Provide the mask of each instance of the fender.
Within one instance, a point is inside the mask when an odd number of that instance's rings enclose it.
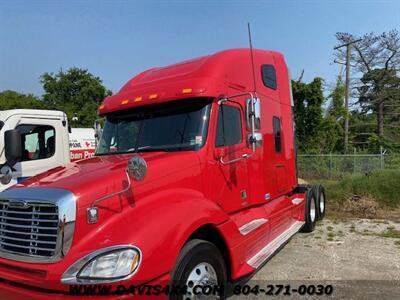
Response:
[[[86,224],[86,207],[79,208],[76,227],[76,238],[64,262],[69,261],[61,268],[59,276],[73,263],[89,253],[112,245],[129,244],[136,246],[141,250],[143,256],[139,271],[129,280],[137,282],[146,282],[171,271],[174,266],[180,251],[192,233],[202,226],[208,224],[216,225],[226,222],[229,218],[216,203],[204,197],[202,193],[196,190],[181,188],[173,188],[150,194],[147,197],[132,201],[129,197],[116,197],[107,201],[107,207],[99,207],[99,224]],[[126,203],[119,210],[117,206],[122,203]]]
[[[216,203],[204,197],[199,191],[177,188],[165,191],[161,193],[150,195],[142,207],[136,209],[142,216],[143,219],[137,224],[149,224],[142,227],[132,238],[138,241],[138,246],[142,248],[143,258],[140,277],[145,276],[147,280],[171,271],[175,265],[178,256],[185,243],[194,232],[203,225],[210,224],[216,225],[226,222],[229,218]],[[163,252],[155,253],[154,249],[163,249]],[[146,256],[151,252],[151,262]],[[154,240],[154,236],[159,237]]]

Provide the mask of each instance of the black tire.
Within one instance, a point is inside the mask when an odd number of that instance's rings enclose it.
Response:
[[[317,214],[318,220],[323,220],[325,216],[326,208],[326,199],[325,190],[323,186],[319,185],[318,184],[317,189],[318,197],[316,198],[317,200]]]
[[[222,293],[218,298],[222,300],[226,299],[227,291],[227,277],[226,264],[218,248],[213,244],[203,240],[195,239],[189,241],[183,248],[179,256],[178,257],[176,265],[171,275],[171,285],[175,285],[182,286],[186,285],[189,275],[194,271],[199,271],[194,269],[201,264],[207,264],[212,266],[216,274],[218,283],[218,287],[221,287]],[[171,295],[169,299],[178,300],[183,300],[191,298],[181,294],[179,295]]]
[[[319,185],[311,185],[311,190],[314,195],[316,203],[317,221],[320,220],[320,215],[319,211],[320,201],[321,200],[320,195],[321,197],[320,190],[321,186]]]
[[[305,197],[306,197],[305,214],[305,223],[302,229],[301,228],[301,232],[309,232],[307,233],[314,231],[315,226],[317,219],[317,210],[316,208],[317,204],[315,196],[315,194],[312,188],[311,188],[307,190]]]

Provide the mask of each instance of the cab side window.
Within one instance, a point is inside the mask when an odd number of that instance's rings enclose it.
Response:
[[[265,64],[261,66],[262,79],[265,86],[274,90],[278,89],[277,88],[277,82],[276,71],[274,65],[270,64]]]
[[[241,113],[240,109],[232,106],[226,105],[221,105],[219,108],[218,117],[216,139],[216,147],[228,146],[238,144],[242,142],[242,134]]]
[[[279,118],[277,117],[273,117],[273,128],[274,134],[275,150],[278,154],[279,153],[282,151],[282,141],[281,132],[281,122]]]
[[[21,142],[23,147],[22,152],[22,161],[27,161],[43,159],[52,157],[55,152],[55,130],[53,127],[45,125],[29,125],[26,124],[15,127],[20,132],[21,136]]]

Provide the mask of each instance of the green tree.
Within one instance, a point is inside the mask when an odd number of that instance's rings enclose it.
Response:
[[[71,122],[73,126],[92,127],[97,117],[97,109],[106,96],[111,95],[111,91],[106,89],[99,77],[96,77],[85,69],[75,68],[71,68],[65,72],[61,70],[56,74],[50,73],[46,73],[41,76],[41,81],[44,91],[43,100],[50,108],[64,111],[70,120],[75,116],[79,120]]]
[[[333,100],[326,116],[324,116],[324,104],[326,100],[323,93],[323,80],[317,77],[311,83],[303,83],[299,81],[292,81],[294,104],[294,114],[296,133],[296,141],[300,153],[325,153],[342,151],[343,145],[343,129],[342,122],[337,122],[344,114],[341,109],[344,101],[340,102],[342,85],[339,80],[337,86],[330,97]]]
[[[328,109],[328,115],[333,117],[337,120],[340,120],[344,118],[345,112],[344,101],[346,88],[342,76],[339,75],[337,78],[335,87],[332,92],[328,97],[330,101],[330,103]]]
[[[48,109],[45,103],[35,96],[31,94],[26,95],[15,91],[8,90],[0,92],[0,110],[19,109]]]
[[[322,105],[324,101],[322,86],[323,80],[320,78],[315,78],[312,82],[307,84],[297,81],[293,81],[292,84],[294,103],[294,114],[297,144],[300,152],[307,152],[318,151],[320,148],[320,144],[316,142],[321,131],[321,126],[323,122],[323,112]]]
[[[358,89],[360,93],[359,100],[358,102],[362,110],[366,114],[372,112],[376,114],[377,118],[377,133],[380,138],[384,138],[384,119],[386,116],[395,120],[400,110],[400,78],[396,76],[396,71],[393,69],[385,70],[387,69],[374,69],[364,74],[361,79],[362,84]],[[393,113],[397,113],[397,115],[393,115]]]

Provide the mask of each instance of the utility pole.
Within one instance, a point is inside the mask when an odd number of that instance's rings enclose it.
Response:
[[[351,48],[352,44],[361,41],[361,39],[356,40],[348,42],[348,43],[340,45],[334,48],[334,50],[338,50],[339,48],[346,47],[346,63],[345,61],[346,69],[346,74],[345,83],[346,87],[345,94],[345,120],[344,147],[344,151],[346,154],[348,150],[348,146],[349,124],[349,108],[350,86],[350,68],[351,52]],[[344,63],[334,60],[335,63],[344,64]]]

